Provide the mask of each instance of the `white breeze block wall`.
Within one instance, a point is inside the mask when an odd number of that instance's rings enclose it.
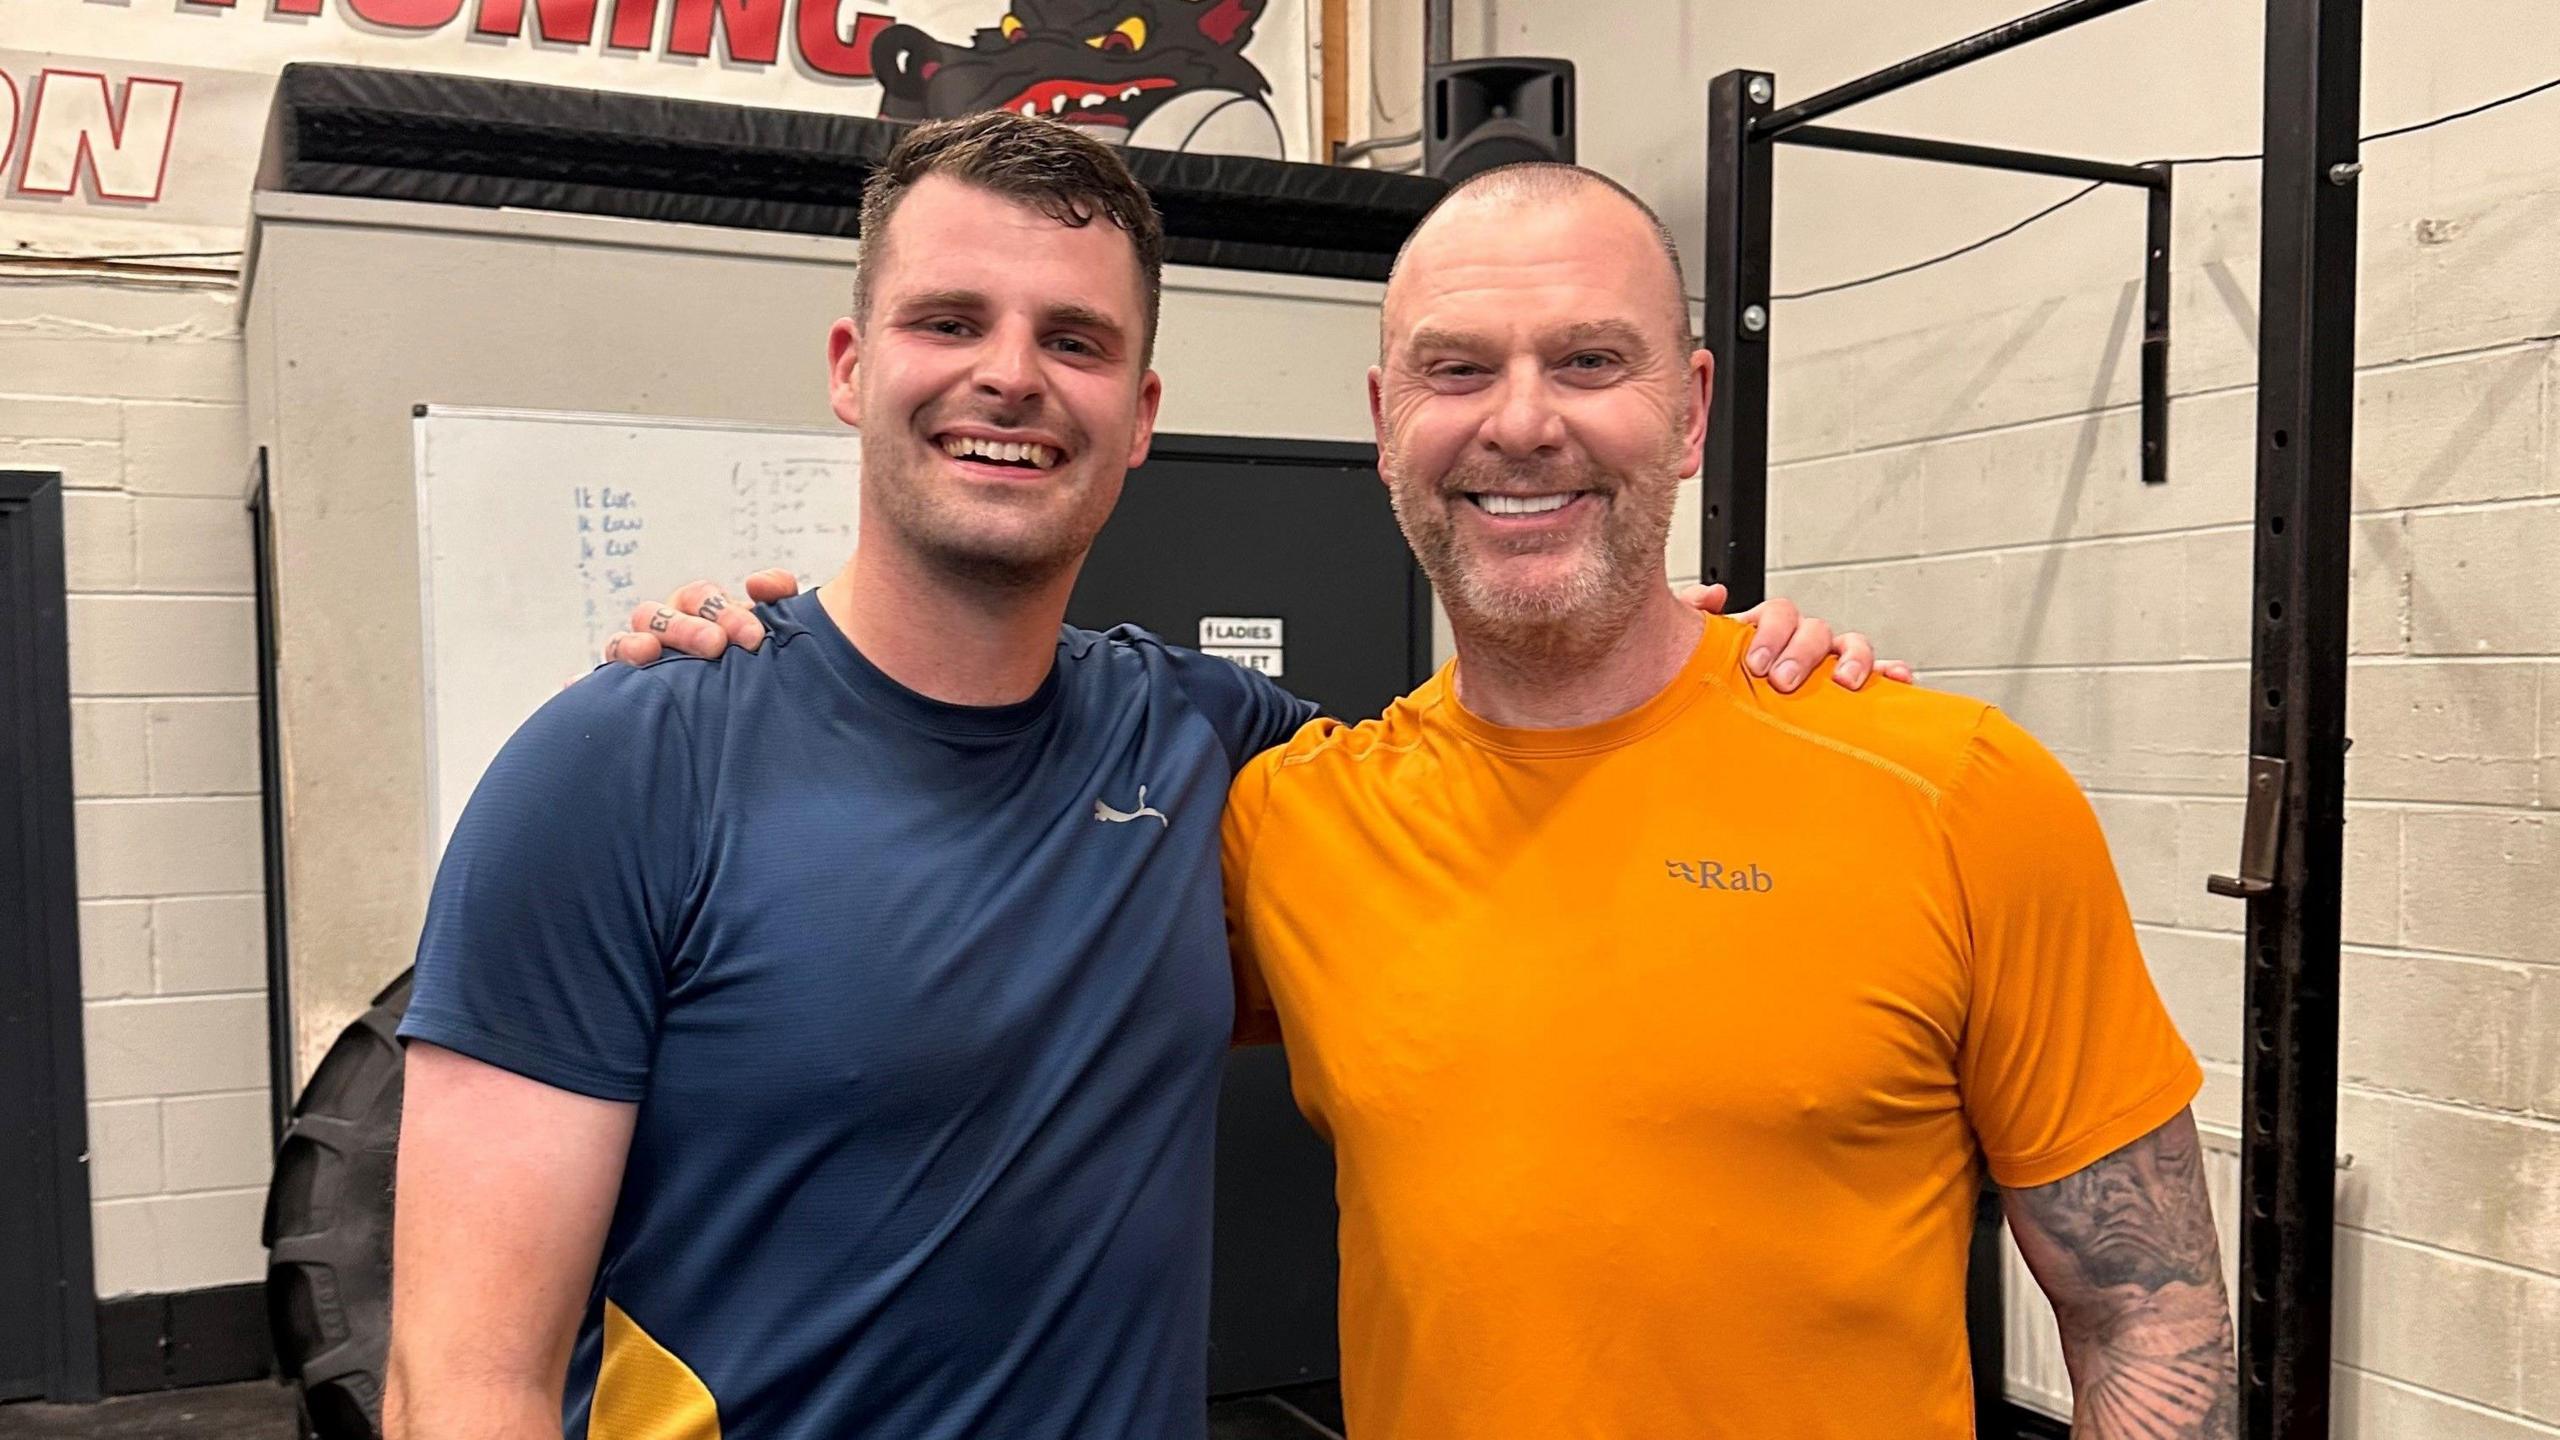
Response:
[[[100,1295],[176,1291],[258,1279],[264,1270],[258,1223],[270,1162],[251,546],[244,498],[250,457],[233,286],[10,278],[0,281],[0,467],[58,469],[64,477],[76,818],[96,1281]]]
[[[2365,148],[2343,1019],[2337,1341],[2338,1434],[2363,1440],[2560,1438],[2560,157],[2560,92],[2436,130]],[[2205,874],[2236,867],[2245,743],[2260,173],[2238,163],[2178,173],[2171,482],[2154,490],[2138,482],[2140,197],[2101,194],[1966,260],[1862,290],[1774,306],[1772,586],[1919,663],[1927,682],[1994,698],[2038,733],[2082,779],[2107,827],[2157,981],[2210,1072],[2200,1117],[2237,1129],[2243,907],[2205,894]],[[1706,86],[1730,67],[1775,70],[1781,104],[2035,8],[2015,0],[1809,0],[1788,8],[1720,0],[1494,0],[1502,51],[1573,57],[1582,68],[1584,158],[1661,203],[1687,251],[1700,243]],[[2125,160],[2258,149],[2261,6],[2157,1],[1838,117],[1843,125]],[[1787,149],[1778,160],[1776,289],[1811,288],[1954,249],[2070,193],[2071,184]],[[2470,106],[2560,74],[2560,10],[2537,0],[2368,5],[2364,98],[2367,133]],[[1694,481],[1672,545],[1674,574],[1697,573]]]

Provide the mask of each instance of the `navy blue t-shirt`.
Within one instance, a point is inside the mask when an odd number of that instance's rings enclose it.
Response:
[[[945,1440],[1199,1436],[1204,1428],[1213,1116],[1234,1013],[1217,868],[1220,812],[1234,770],[1308,719],[1313,709],[1262,677],[1131,631],[1063,631],[1051,675],[1028,701],[990,709],[946,705],[900,687],[858,654],[810,593],[766,611],[772,637],[758,653],[604,670],[558,695],[520,729],[484,776],[446,851],[421,940],[414,997],[400,1032],[569,1091],[638,1105],[627,1170],[569,1374],[565,1434],[616,1433],[624,1407],[716,1411],[716,1423],[649,1433],[751,1440]]]

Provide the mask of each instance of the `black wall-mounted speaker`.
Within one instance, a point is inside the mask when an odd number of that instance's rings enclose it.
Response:
[[[1575,70],[1571,62],[1557,59],[1497,57],[1429,65],[1424,164],[1426,174],[1456,182],[1501,165],[1532,161],[1572,162],[1576,159]]]

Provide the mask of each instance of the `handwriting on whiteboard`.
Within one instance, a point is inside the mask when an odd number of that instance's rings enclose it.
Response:
[[[634,490],[605,485],[570,487],[571,503],[576,516],[577,568],[582,599],[582,614],[590,655],[601,649],[606,636],[622,629],[631,606],[637,603],[637,570],[645,542],[646,516]]]

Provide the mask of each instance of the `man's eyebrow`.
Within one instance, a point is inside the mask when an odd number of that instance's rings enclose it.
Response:
[[[1555,348],[1578,347],[1598,343],[1605,343],[1638,356],[1649,355],[1653,348],[1638,327],[1622,320],[1602,319],[1574,323],[1552,332],[1547,338]]]
[[[1604,343],[1637,356],[1651,355],[1653,348],[1639,327],[1623,320],[1599,319],[1572,323],[1540,335],[1542,347],[1558,349]],[[1483,336],[1439,327],[1423,327],[1409,336],[1409,351],[1474,351],[1493,344]]]
[[[1413,332],[1408,339],[1407,350],[1412,351],[1466,351],[1484,348],[1489,343],[1483,336],[1437,327],[1423,327]]]
[[[899,298],[895,308],[904,313],[944,309],[969,311],[985,309],[987,302],[985,294],[963,288],[919,293]]]
[[[1063,302],[1046,307],[1043,320],[1049,325],[1086,330],[1117,340],[1124,339],[1126,334],[1124,327],[1109,315],[1093,307],[1073,302]]]

